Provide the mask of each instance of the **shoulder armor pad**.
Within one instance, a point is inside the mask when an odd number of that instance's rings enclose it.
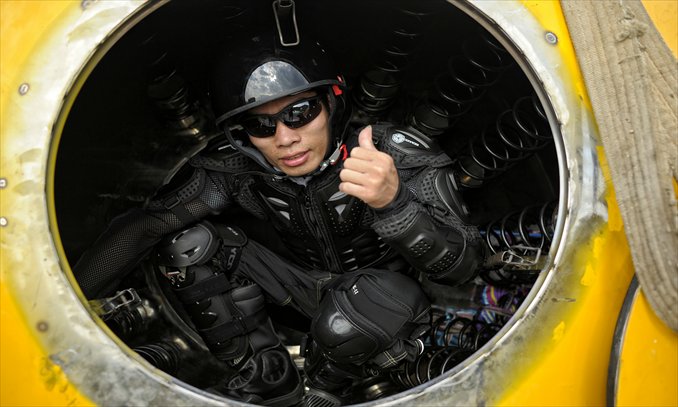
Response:
[[[238,151],[226,141],[215,145],[190,159],[189,165],[198,168],[203,168],[207,170],[232,173],[236,173],[246,171],[252,169],[252,163],[250,159]]]
[[[376,146],[382,151],[387,153],[392,156],[398,168],[408,168],[426,165],[434,167],[439,167],[451,164],[452,160],[447,155],[440,147],[437,142],[412,127],[388,125],[389,124],[378,124],[372,126],[373,134],[373,138]]]
[[[184,165],[166,184],[161,187],[155,195],[154,200],[177,196],[184,200],[190,200],[198,196],[204,187],[206,175],[204,171]]]

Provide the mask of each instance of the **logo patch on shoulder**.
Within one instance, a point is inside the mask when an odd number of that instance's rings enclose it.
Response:
[[[393,133],[391,137],[393,142],[397,144],[401,144],[404,142],[408,143],[416,147],[421,147],[420,140],[410,135],[409,137],[402,133],[398,132],[394,133]]]
[[[399,144],[405,141],[406,139],[405,135],[401,134],[403,133],[399,133],[395,132],[397,133],[393,133],[391,137],[393,142]]]

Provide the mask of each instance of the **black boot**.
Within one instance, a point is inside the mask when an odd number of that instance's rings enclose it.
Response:
[[[225,395],[245,402],[269,406],[292,406],[300,403],[303,395],[303,388],[300,377],[295,365],[286,349],[282,344],[275,332],[270,319],[266,318],[264,322],[259,324],[248,333],[250,351],[236,376],[229,380],[224,391]],[[245,318],[264,312],[264,299],[258,286],[250,285],[232,290],[231,295],[234,304]]]
[[[335,407],[352,403],[353,398],[353,384],[355,380],[362,379],[365,375],[361,368],[357,366],[341,365],[332,362],[327,359],[313,341],[308,338],[301,352],[305,355],[304,368],[307,390],[304,401],[305,407]]]

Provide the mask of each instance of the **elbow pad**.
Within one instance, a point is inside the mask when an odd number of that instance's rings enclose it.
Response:
[[[418,209],[417,204],[411,203],[402,212],[395,216],[374,223],[375,231],[411,265],[417,270],[425,273],[430,280],[449,285],[457,285],[468,281],[474,277],[478,265],[480,252],[476,247],[467,241],[463,232],[449,227],[436,225],[428,214]]]

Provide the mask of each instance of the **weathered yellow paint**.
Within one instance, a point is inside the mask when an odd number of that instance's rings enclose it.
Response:
[[[607,226],[594,241],[590,257],[583,259],[584,274],[579,282],[588,289],[584,298],[579,300],[566,321],[554,321],[553,339],[554,347],[546,351],[536,366],[524,366],[528,372],[507,393],[499,405],[542,406],[606,405],[607,371],[614,327],[621,301],[634,271],[620,213],[616,203],[608,169],[603,161],[603,168],[609,193],[607,198],[609,217]],[[618,398],[620,405],[635,406],[677,406],[678,380],[678,344],[675,334],[658,320],[643,298],[634,313],[634,322],[624,343],[623,367]],[[558,2],[526,1],[524,3],[542,23],[544,27],[558,35],[560,49],[568,69],[572,69],[573,87],[583,97],[585,105],[590,109],[590,105]],[[647,0],[643,3],[671,49],[676,55],[678,2]],[[599,155],[604,162],[604,153],[601,148]]]
[[[63,373],[59,367],[53,363],[39,344],[34,335],[40,331],[35,327],[30,327],[26,325],[25,319],[21,314],[5,284],[0,284],[0,313],[2,321],[2,339],[0,343],[1,354],[0,387],[0,406],[89,406],[94,404],[83,396],[79,392]],[[48,324],[39,329],[49,329]]]
[[[93,404],[78,391],[68,380],[59,367],[52,363],[48,356],[49,352],[42,348],[35,336],[39,333],[37,327],[27,326],[25,318],[13,298],[21,293],[13,293],[7,283],[7,274],[12,272],[7,256],[0,256],[0,304],[1,330],[0,350],[1,370],[0,406],[84,406]],[[24,68],[36,48],[40,46],[49,27],[57,21],[62,13],[68,8],[79,7],[80,1],[46,1],[42,2],[11,0],[1,0],[0,5],[0,36],[2,43],[0,50],[0,64],[2,71],[0,78],[0,123],[5,122],[5,112],[10,95],[19,92],[19,87],[26,79],[21,76]],[[6,191],[13,187],[11,177],[5,190],[0,189],[0,214],[7,215],[10,203]],[[12,173],[9,162],[0,163],[0,175],[4,177]],[[3,251],[7,249],[5,238],[0,238],[3,245]],[[16,227],[9,218],[7,228]],[[0,228],[0,234],[4,234],[4,228]],[[3,132],[3,137],[9,136]],[[49,329],[48,325],[42,329]]]
[[[579,255],[582,273],[580,280],[582,290],[562,321],[552,321],[553,340],[549,347],[539,350],[542,354],[533,365],[525,366],[514,386],[507,390],[498,404],[508,406],[562,406],[605,405],[608,363],[616,320],[625,293],[634,272],[629,249],[608,171],[603,161],[602,166],[607,186],[608,222],[589,245],[589,250],[583,249]],[[559,40],[558,47],[565,66],[570,72],[572,91],[577,93],[586,109],[591,110],[591,106],[559,2],[544,1],[523,1],[525,5],[542,24],[545,29],[556,34]],[[604,151],[599,148],[599,156],[604,162]]]
[[[667,45],[672,51],[674,55],[678,56],[678,2],[675,0],[641,0],[648,14],[659,31]]]
[[[582,101],[590,112],[592,108],[586,90],[582,75],[581,75],[571,39],[570,40],[568,29],[559,2],[546,0],[523,0],[522,2],[525,6],[539,21],[544,28],[544,32],[549,31],[556,35],[558,39],[558,49],[561,50],[561,60],[565,68],[572,77],[571,83],[573,92],[580,96]]]
[[[552,341],[554,342],[558,342],[564,338],[566,325],[564,321],[561,321],[553,330]]]
[[[0,5],[0,38],[2,38],[2,47],[0,47],[0,60],[2,64],[2,76],[0,80],[0,95],[5,102],[8,92],[18,92],[18,85],[24,82],[19,75],[31,54],[40,43],[48,28],[67,7],[78,7],[79,2],[62,0],[44,1],[2,0]],[[4,102],[0,108],[4,111]]]
[[[553,329],[553,340],[549,347],[542,350],[534,365],[523,366],[525,370],[511,388],[507,389],[503,399],[497,404],[505,406],[585,406],[606,404],[606,393],[607,373],[614,329],[618,313],[633,273],[631,258],[624,231],[614,225],[621,225],[620,215],[612,195],[608,199],[610,221],[593,241],[588,252],[581,252],[581,270],[595,270],[597,276],[589,280],[567,314],[563,316],[565,320],[545,321],[544,329]]]
[[[670,329],[655,315],[645,297],[640,290],[633,305],[625,334],[621,355],[621,363],[619,371],[619,390],[617,394],[617,405],[633,407],[638,406],[658,406],[674,407],[678,405],[678,334]]]
[[[621,298],[633,273],[633,267],[620,215],[607,169],[603,161],[604,173],[610,194],[607,198],[609,214],[608,225],[595,240],[590,258],[584,260],[584,274],[580,282],[589,289],[586,297],[573,308],[568,324],[564,321],[558,322],[553,337],[558,346],[546,351],[537,366],[524,366],[529,372],[509,390],[500,404],[528,406],[565,405],[605,405],[608,362],[612,343],[611,338]],[[678,369],[676,335],[660,322],[643,299],[639,306],[642,310],[634,312],[636,320],[624,343],[623,368],[618,399],[620,405],[636,406],[677,405]],[[584,99],[585,105],[590,109],[589,103],[558,3],[552,2],[524,1],[526,5],[546,28],[558,35],[563,58],[576,81],[573,86]],[[675,55],[678,36],[676,33],[678,2],[644,1],[648,11]],[[599,150],[600,157],[604,161],[604,152]],[[563,32],[568,40],[563,42]]]

